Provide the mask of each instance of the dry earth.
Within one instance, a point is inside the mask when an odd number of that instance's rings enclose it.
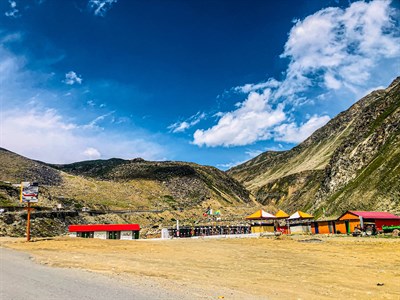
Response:
[[[337,237],[288,237],[276,238],[223,239],[189,239],[125,241],[70,238],[58,238],[27,243],[20,239],[0,238],[0,246],[28,252],[40,263],[64,267],[81,268],[117,276],[122,280],[135,280],[141,277],[153,280],[165,288],[173,290],[192,290],[193,298],[210,299],[292,299],[400,299],[400,239]]]

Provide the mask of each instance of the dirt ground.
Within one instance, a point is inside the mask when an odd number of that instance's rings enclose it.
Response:
[[[85,239],[77,238],[58,238],[27,243],[20,239],[0,238],[0,246],[28,252],[40,263],[56,266],[80,268],[107,273],[125,280],[133,280],[140,278],[150,278],[167,289],[193,289],[193,298],[212,299],[391,299],[400,299],[400,239],[337,237],[283,237],[275,238],[205,239],[144,240],[130,241]]]

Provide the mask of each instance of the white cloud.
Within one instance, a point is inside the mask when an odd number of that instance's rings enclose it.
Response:
[[[128,158],[141,157],[151,160],[157,160],[164,156],[164,151],[162,147],[155,143],[147,141],[143,138],[139,137],[130,137],[109,131],[97,131],[66,120],[60,113],[53,109],[41,110],[24,107],[26,108],[2,109],[0,113],[0,125],[1,131],[0,146],[28,157],[30,158],[52,163],[69,163],[89,159],[95,159],[101,157],[115,157]]]
[[[72,85],[76,83],[81,84],[83,80],[82,77],[78,76],[74,71],[69,71],[69,72],[65,74],[65,78],[63,82],[69,85]]]
[[[9,10],[5,12],[5,14],[7,17],[16,18],[21,16],[17,7],[17,2],[12,0],[9,0],[10,8]]]
[[[88,5],[89,10],[93,12],[95,16],[100,16],[104,17],[106,14],[112,7],[114,3],[117,3],[117,0],[89,0]]]
[[[321,117],[314,115],[305,123],[299,126],[295,123],[283,124],[278,126],[274,128],[274,139],[277,141],[281,141],[291,143],[299,143],[303,141],[307,138],[316,130],[324,125],[330,120],[330,116],[321,116]]]
[[[235,87],[234,90],[238,92],[246,93],[250,93],[250,92],[263,90],[267,88],[274,88],[278,87],[280,83],[276,80],[272,78],[271,78],[265,82],[263,82],[256,84],[246,84],[243,86]]]
[[[174,133],[180,132],[184,132],[186,129],[190,128],[190,124],[188,122],[184,121],[182,122],[175,123],[167,127]]]
[[[290,59],[285,78],[280,83],[273,78],[261,83],[245,85],[234,89],[244,92],[249,92],[256,89],[271,88],[277,88],[273,96],[276,100],[283,98],[295,100],[297,94],[315,86],[322,85],[326,88],[336,90],[342,88],[347,89],[358,96],[360,92],[364,90],[377,66],[386,59],[392,59],[393,63],[400,64],[400,31],[396,17],[400,13],[390,6],[391,1],[377,1],[365,2],[359,1],[351,4],[348,8],[332,7],[321,10],[307,17],[303,20],[297,20],[290,32],[281,57]]]
[[[193,143],[199,146],[205,145],[213,147],[218,146],[237,146],[250,144],[260,140],[266,140],[270,138],[270,129],[274,126],[284,121],[286,117],[283,111],[283,105],[278,105],[274,110],[268,103],[270,96],[270,90],[266,89],[262,94],[255,92],[250,93],[247,99],[241,103],[239,108],[233,111],[221,114],[218,124],[206,130],[195,130]]]
[[[243,160],[226,163],[221,164],[217,164],[217,167],[222,168],[220,169],[226,170],[234,167],[238,165],[242,164],[251,159],[263,153],[263,151],[261,150],[248,150],[244,153],[246,154],[246,159],[243,159]]]
[[[206,115],[207,114],[198,112],[194,115],[190,117],[186,120],[181,122],[177,122],[168,126],[168,128],[171,132],[176,133],[183,132],[188,129],[196,125],[202,120],[207,117],[206,116]]]
[[[294,93],[303,91],[321,80],[327,89],[337,89],[344,87],[357,92],[359,87],[367,83],[371,76],[371,72],[378,63],[385,58],[394,58],[400,56],[400,44],[399,31],[394,18],[395,11],[390,7],[390,1],[372,1],[370,2],[354,2],[347,9],[337,8],[327,8],[307,17],[302,21],[297,21],[295,25],[290,32],[288,40],[285,45],[285,49],[281,57],[286,57],[291,60],[286,74],[286,78],[282,83],[277,92],[277,97],[290,95]],[[322,78],[318,79],[318,74],[323,74]]]
[[[263,151],[261,150],[248,150],[244,153],[250,158],[253,158],[263,153]]]
[[[101,153],[96,149],[92,147],[90,147],[86,149],[85,150],[83,153],[88,159],[99,159],[101,157]]]
[[[234,167],[246,162],[248,160],[243,160],[241,161],[237,161],[228,163],[224,163],[218,164],[216,166],[221,169],[223,170],[227,170]]]
[[[102,130],[105,128],[103,128],[98,125],[99,123],[100,122],[104,120],[108,117],[114,114],[115,112],[116,111],[112,111],[106,114],[101,115],[97,117],[87,124],[86,124],[80,127],[84,129],[98,129]]]
[[[400,37],[399,22],[396,18],[400,13],[390,6],[391,1],[379,1],[363,2],[354,2],[347,8],[334,7],[323,9],[301,20],[296,21],[290,32],[281,57],[290,60],[282,81],[271,78],[260,83],[250,84],[233,88],[235,92],[249,93],[248,98],[239,104],[234,111],[218,113],[218,123],[210,128],[195,130],[193,143],[200,146],[241,146],[264,140],[271,139],[297,143],[303,140],[316,129],[329,121],[329,116],[313,117],[301,125],[294,123],[281,124],[286,118],[286,113],[301,120],[297,111],[306,104],[311,107],[321,101],[335,100],[352,101],[363,96],[369,88],[387,83],[382,80],[391,80],[398,75],[398,68],[392,67],[400,64]],[[270,105],[280,103],[275,110]],[[334,93],[341,93],[339,97]],[[263,96],[267,92],[267,97]]]
[[[335,78],[332,74],[328,73],[326,73],[324,77],[324,80],[327,87],[331,89],[338,89],[342,87],[342,85],[340,81]]]

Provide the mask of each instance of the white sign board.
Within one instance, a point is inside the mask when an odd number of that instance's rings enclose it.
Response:
[[[132,240],[132,231],[121,231],[121,234],[120,239],[123,240]]]
[[[22,182],[21,185],[21,201],[23,202],[27,202],[34,203],[38,202],[38,183],[36,182],[31,183],[29,182]]]

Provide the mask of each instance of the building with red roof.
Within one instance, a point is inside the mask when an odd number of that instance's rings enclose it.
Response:
[[[69,228],[70,236],[77,237],[89,238],[110,239],[115,239],[130,240],[139,238],[139,234],[140,228],[139,224],[94,224],[92,225],[70,225]]]
[[[395,226],[400,225],[400,217],[390,213],[386,212],[361,211],[360,211],[346,211],[343,215],[339,217],[337,221],[344,221],[344,229],[342,229],[346,231],[341,233],[349,233],[353,232],[355,227],[361,227],[363,228],[367,226],[375,226],[376,229],[380,231],[382,230],[382,226]],[[339,222],[336,223],[339,224]]]

